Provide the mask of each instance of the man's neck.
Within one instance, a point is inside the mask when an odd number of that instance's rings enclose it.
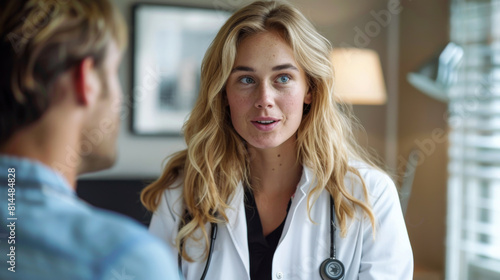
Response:
[[[15,132],[4,145],[0,146],[0,153],[13,156],[31,159],[42,163],[60,173],[67,181],[71,187],[76,188],[76,180],[81,159],[76,149],[79,138],[78,128],[64,125],[64,121],[57,125],[48,125],[43,119]]]

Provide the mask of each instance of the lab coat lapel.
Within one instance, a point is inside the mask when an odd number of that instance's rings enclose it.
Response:
[[[311,186],[311,179],[313,178],[313,174],[311,172],[308,168],[304,166],[303,169],[303,173],[301,179],[298,184],[296,191],[292,199],[292,202],[285,223],[282,235],[280,239],[280,244],[286,236],[292,223],[297,211],[301,203],[305,203],[304,200],[306,199],[308,191]]]
[[[229,234],[238,254],[242,261],[244,265],[248,275],[249,275],[249,254],[247,236],[247,228],[245,212],[244,205],[244,195],[243,186],[241,182],[240,182],[234,195],[234,196],[229,204],[230,208],[226,212],[228,218],[228,222],[227,227]]]

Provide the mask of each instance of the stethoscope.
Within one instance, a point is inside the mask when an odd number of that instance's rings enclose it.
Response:
[[[217,233],[218,228],[217,223],[211,223],[211,228],[209,252],[208,255],[204,270],[200,279],[204,280],[208,271],[210,265],[211,259],[213,252],[213,247],[216,239]],[[182,257],[179,253],[178,256],[178,267],[180,279],[183,279],[182,268]],[[180,247],[181,252],[182,250],[183,243],[181,242]]]
[[[320,275],[323,280],[341,280],[344,278],[345,270],[343,263],[340,260],[336,259],[335,233],[336,229],[335,222],[335,211],[334,202],[332,197],[330,194],[330,208],[331,212],[330,217],[330,258],[324,260],[320,266]]]
[[[341,280],[344,278],[345,270],[343,263],[340,260],[336,259],[335,232],[336,231],[335,220],[335,210],[333,198],[330,195],[330,208],[331,212],[330,217],[330,257],[322,262],[319,271],[320,275],[323,280]],[[211,228],[209,252],[208,255],[204,270],[200,279],[204,280],[210,266],[211,259],[213,252],[213,246],[215,242],[218,228],[216,223],[211,223]],[[182,270],[182,258],[180,254],[178,254],[178,264],[180,279],[183,279]],[[182,249],[182,242],[181,244],[181,251]]]

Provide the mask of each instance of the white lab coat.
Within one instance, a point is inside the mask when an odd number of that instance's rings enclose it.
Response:
[[[375,239],[369,219],[356,218],[350,221],[346,238],[340,238],[340,230],[336,230],[336,239],[337,259],[343,262],[346,270],[345,280],[359,279],[364,280],[374,279],[381,280],[409,280],[413,278],[413,256],[396,189],[390,178],[386,175],[363,164],[356,164],[368,188],[370,202],[377,220],[377,229]],[[280,241],[273,257],[272,279],[298,279],[305,280],[320,279],[319,268],[322,262],[330,256],[330,206],[328,193],[324,190],[311,210],[312,222],[307,215],[307,196],[314,174],[305,166],[302,177],[292,201]],[[247,229],[243,198],[244,192],[241,183],[234,197],[230,203],[232,209],[227,210],[228,224],[218,224],[218,231],[211,262],[206,279],[249,280],[249,258],[247,238]],[[180,187],[165,190],[158,208],[153,215],[150,226],[150,232],[164,240],[173,247],[177,233],[180,214],[183,213],[181,199],[182,191]],[[185,280],[199,280],[205,266],[205,260],[189,263],[183,259],[182,268]],[[346,179],[346,186],[352,186],[351,192],[356,198],[364,200],[361,183],[350,174]],[[200,256],[204,247],[190,240],[185,245],[191,257]],[[209,223],[206,227],[208,234],[210,230]]]

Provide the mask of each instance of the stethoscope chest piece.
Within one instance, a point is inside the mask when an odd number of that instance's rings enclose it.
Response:
[[[338,260],[334,258],[329,258],[322,262],[322,263],[320,267],[320,274],[322,279],[325,280],[342,280],[344,276],[345,271],[344,269],[344,265]]]

